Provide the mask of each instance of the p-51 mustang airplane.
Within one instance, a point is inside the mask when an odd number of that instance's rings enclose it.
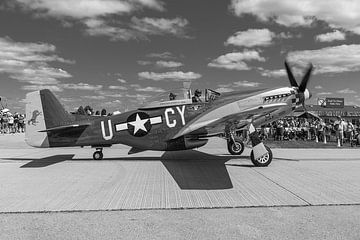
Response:
[[[255,128],[262,125],[273,121],[290,113],[312,96],[306,87],[312,71],[312,65],[310,65],[302,80],[300,85],[298,85],[287,63],[285,62],[287,72],[291,87],[284,87],[267,90],[255,90],[220,94],[209,89],[204,90],[201,101],[194,101],[191,96],[191,89],[184,89],[179,93],[166,93],[166,99],[160,99],[136,110],[112,116],[92,116],[68,113],[52,93],[47,89],[28,93],[26,97],[26,114],[27,118],[26,141],[30,146],[45,148],[82,146],[91,146],[97,149],[92,156],[96,160],[100,160],[104,157],[102,151],[104,147],[109,147],[114,144],[124,144],[132,147],[129,154],[147,150],[171,151],[191,149],[200,147],[208,143],[208,138],[216,136],[223,136],[227,139],[228,151],[234,155],[240,155],[244,149],[244,143],[235,133],[240,130],[249,130],[252,146],[251,159],[254,165],[259,167],[268,166],[272,160],[272,151],[263,144],[257,135]]]

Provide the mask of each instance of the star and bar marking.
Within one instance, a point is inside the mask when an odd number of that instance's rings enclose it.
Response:
[[[132,135],[136,137],[141,137],[147,135],[151,129],[153,125],[162,123],[162,118],[161,116],[151,117],[147,114],[143,112],[138,112],[133,114],[128,117],[127,122],[121,123],[115,125],[115,129],[118,133],[118,131],[128,130],[128,132]]]

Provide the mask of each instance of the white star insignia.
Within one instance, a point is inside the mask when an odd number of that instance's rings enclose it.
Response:
[[[140,129],[146,132],[147,132],[147,130],[145,126],[145,123],[150,119],[141,119],[138,113],[136,116],[136,120],[132,122],[129,122],[130,125],[134,126],[134,134],[133,132],[134,136]]]

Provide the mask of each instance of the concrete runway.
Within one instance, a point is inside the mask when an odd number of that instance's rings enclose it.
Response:
[[[359,220],[360,200],[360,149],[273,149],[274,159],[268,168],[254,168],[249,159],[249,148],[240,156],[232,156],[227,153],[225,140],[214,139],[201,149],[178,152],[155,152],[149,151],[128,156],[129,147],[120,145],[104,150],[104,161],[92,161],[93,149],[87,148],[36,149],[28,147],[20,140],[22,135],[0,136],[1,155],[0,160],[0,213],[0,218],[11,234],[11,219],[19,215],[11,213],[28,213],[24,224],[30,224],[29,219],[43,218],[42,212],[61,212],[77,214],[90,211],[96,215],[98,211],[143,210],[147,210],[145,215],[164,209],[171,209],[168,213],[174,214],[175,209],[191,209],[186,211],[202,211],[197,209],[211,209],[215,208],[224,213],[228,212],[229,217],[242,209],[257,208],[264,212],[263,208],[295,207],[301,216],[303,207],[309,207],[316,210],[322,207],[338,211],[350,208],[354,211],[352,216],[357,223],[350,220],[356,226],[348,225],[354,235],[345,235],[350,239],[360,234],[356,227]],[[330,237],[338,236],[334,233]]]

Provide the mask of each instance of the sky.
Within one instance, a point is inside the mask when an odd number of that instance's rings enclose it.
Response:
[[[105,108],[109,111],[126,111],[139,107],[155,96],[183,86],[183,81],[191,81],[191,88],[210,88],[220,92],[289,86],[283,62],[288,59],[299,83],[304,71],[311,61],[315,68],[309,87],[314,96],[309,102],[315,104],[318,98],[333,97],[344,97],[346,105],[360,105],[360,1],[348,0],[173,0],[1,0],[0,5],[0,96],[12,111],[24,112],[26,93],[45,88],[51,89],[69,112],[81,106],[89,105],[98,110]]]

